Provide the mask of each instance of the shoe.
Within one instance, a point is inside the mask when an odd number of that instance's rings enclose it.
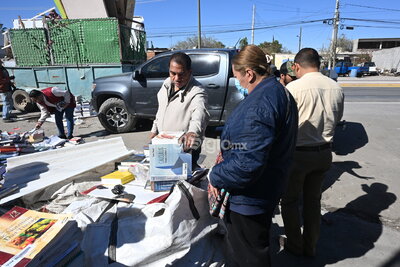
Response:
[[[3,122],[5,123],[9,123],[14,121],[11,119],[7,119],[3,118]]]
[[[72,139],[73,137],[73,135],[70,135],[66,138],[68,139]]]
[[[287,251],[296,256],[303,256],[303,253],[301,252],[295,251],[291,249],[288,248],[287,243],[287,238],[284,236],[280,235],[278,241],[279,241],[280,249],[285,249],[283,250]]]
[[[63,135],[58,135],[59,138],[63,139],[67,139],[66,135],[65,134]]]

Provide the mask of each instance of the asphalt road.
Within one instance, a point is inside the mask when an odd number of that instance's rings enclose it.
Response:
[[[345,101],[348,102],[400,102],[400,87],[343,87],[345,95]]]

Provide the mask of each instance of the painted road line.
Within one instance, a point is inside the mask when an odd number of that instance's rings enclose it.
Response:
[[[342,87],[400,87],[400,83],[340,83],[339,81],[339,85]]]

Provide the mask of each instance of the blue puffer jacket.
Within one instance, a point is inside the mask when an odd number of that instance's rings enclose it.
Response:
[[[221,138],[221,149],[224,161],[213,167],[209,177],[212,185],[217,188],[224,188],[231,194],[230,201],[230,210],[246,215],[252,215],[275,208],[285,188],[295,146],[298,124],[297,106],[293,98],[273,76],[262,81],[238,106],[232,113],[226,123]]]

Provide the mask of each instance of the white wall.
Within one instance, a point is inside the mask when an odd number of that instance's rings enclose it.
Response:
[[[377,68],[383,69],[386,70],[397,69],[395,70],[400,71],[400,47],[395,47],[397,48],[384,49],[377,51],[372,52],[372,61],[375,62]]]

